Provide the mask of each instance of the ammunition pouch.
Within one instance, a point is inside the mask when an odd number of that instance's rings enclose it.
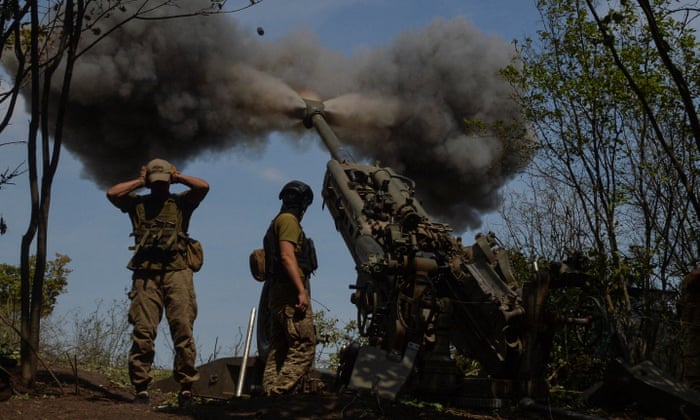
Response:
[[[144,253],[160,255],[164,255],[173,254],[180,251],[178,231],[174,222],[162,221],[157,219],[150,223],[142,223],[132,234],[135,238],[135,245],[128,248],[136,253]]]
[[[279,274],[284,272],[281,265],[281,260],[279,256],[279,250],[277,246],[270,253],[264,249],[257,249],[253,250],[249,257],[249,262],[251,274],[256,280],[263,281],[269,278],[274,278],[279,277]],[[306,277],[310,276],[318,267],[318,263],[314,243],[310,238],[306,238],[300,250],[295,252],[295,256],[298,264]]]
[[[305,238],[305,240],[302,244],[300,251],[296,253],[297,261],[304,274],[308,276],[314,273],[318,266],[317,258],[314,244],[313,240],[309,238]]]
[[[189,268],[194,272],[198,272],[201,268],[203,264],[204,260],[203,252],[203,248],[200,242],[186,235],[187,246],[186,247],[186,262]],[[184,236],[184,234],[180,234]]]

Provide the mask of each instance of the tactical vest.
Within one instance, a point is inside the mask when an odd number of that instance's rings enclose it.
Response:
[[[163,202],[162,207],[157,215],[149,215],[146,206],[149,197],[144,197],[137,202],[132,217],[134,244],[130,249],[134,251],[134,255],[129,263],[128,268],[132,270],[178,270],[186,268],[186,261],[184,257],[186,249],[187,235],[183,231],[183,214],[177,203],[175,195],[172,195]]]
[[[271,223],[263,239],[263,246],[265,250],[265,271],[267,279],[274,279],[288,281],[288,277],[281,262],[281,257],[278,238],[274,230],[275,217]],[[315,247],[312,239],[306,237],[302,229],[302,235],[301,246],[295,246],[295,255],[298,264],[306,277],[310,276],[318,267]]]

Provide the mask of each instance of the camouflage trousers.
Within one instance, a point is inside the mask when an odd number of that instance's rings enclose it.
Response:
[[[129,311],[129,322],[133,325],[132,338],[132,345],[128,359],[130,379],[137,391],[145,390],[152,379],[150,373],[155,354],[154,345],[158,327],[164,311],[167,319],[175,351],[173,371],[174,379],[181,384],[188,384],[199,380],[199,374],[195,366],[196,350],[193,335],[193,327],[197,312],[197,305],[193,282],[193,272],[189,269],[161,272],[145,271],[136,271],[133,276],[133,284],[129,296],[131,303]]]
[[[291,305],[285,305],[280,308],[271,311],[270,339],[270,347],[263,376],[263,390],[268,395],[278,395],[292,392],[302,378],[308,374],[314,362],[316,341],[312,309],[308,308],[305,313],[300,313]]]

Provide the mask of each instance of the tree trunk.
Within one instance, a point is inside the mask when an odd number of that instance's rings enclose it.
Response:
[[[31,288],[29,252],[30,246],[37,232],[39,215],[39,193],[37,169],[37,136],[40,116],[40,69],[38,65],[39,61],[39,27],[38,4],[37,0],[32,0],[30,4],[31,28],[30,46],[31,66],[30,72],[31,80],[31,116],[29,124],[28,143],[28,162],[31,202],[31,211],[28,229],[22,239],[21,260],[21,292],[22,312],[21,331],[22,335],[21,358],[22,381],[27,385],[33,384],[36,373],[36,350],[32,343],[31,298],[30,292]],[[15,82],[18,86],[21,81],[17,80]]]

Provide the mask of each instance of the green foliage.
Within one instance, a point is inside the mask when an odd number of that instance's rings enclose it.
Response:
[[[44,300],[42,308],[42,317],[48,316],[53,310],[58,296],[66,290],[68,275],[73,271],[66,266],[72,261],[69,256],[56,253],[54,261],[47,261],[47,264],[44,277]],[[19,267],[6,264],[0,264],[0,312],[11,319],[18,319],[20,308],[20,294],[21,280]],[[30,257],[30,268],[35,266],[36,256]],[[30,270],[30,279],[34,276],[33,270]]]
[[[328,317],[325,311],[316,311],[314,314],[314,323],[317,333],[316,333],[318,345],[317,348],[316,361],[317,367],[335,370],[339,365],[339,351],[345,345],[353,341],[361,341],[357,334],[357,322],[352,320],[342,325],[337,318]]]
[[[637,2],[612,2],[600,9],[588,8],[597,3],[574,0],[538,0],[537,5],[543,21],[536,40],[528,39],[516,46],[520,60],[501,72],[510,82],[538,141],[538,153],[529,169],[530,195],[520,193],[505,218],[510,235],[499,235],[504,241],[513,243],[524,252],[524,262],[538,258],[557,259],[555,253],[570,248],[584,251],[590,262],[591,281],[576,294],[552,292],[552,305],[562,316],[580,316],[584,310],[596,309],[596,325],[586,330],[569,326],[555,338],[550,374],[556,381],[570,385],[586,382],[577,376],[584,368],[594,376],[601,370],[592,347],[591,333],[597,336],[597,348],[613,356],[624,354],[634,363],[649,358],[670,371],[674,370],[669,350],[674,342],[668,331],[673,331],[674,287],[698,257],[698,214],[694,214],[688,189],[682,186],[700,184],[700,172],[678,168],[696,168],[698,152],[689,124],[689,115],[672,74],[659,53],[649,25]],[[691,95],[697,98],[700,67],[694,30],[688,27],[685,16],[675,21],[672,0],[653,1],[655,21],[673,62],[687,82]],[[515,258],[517,273],[525,266]]]
[[[0,264],[0,315],[3,319],[0,323],[0,353],[13,353],[19,345],[19,338],[15,330],[19,328],[19,324],[21,309],[21,302],[20,298],[21,282],[20,268],[9,264]],[[49,316],[54,309],[58,296],[65,292],[69,274],[73,271],[67,267],[71,260],[69,256],[56,253],[54,261],[47,261],[44,277],[43,292],[44,298],[41,312],[42,318]],[[31,256],[30,261],[30,268],[35,266],[36,256]],[[30,270],[30,279],[33,278],[34,272]]]

